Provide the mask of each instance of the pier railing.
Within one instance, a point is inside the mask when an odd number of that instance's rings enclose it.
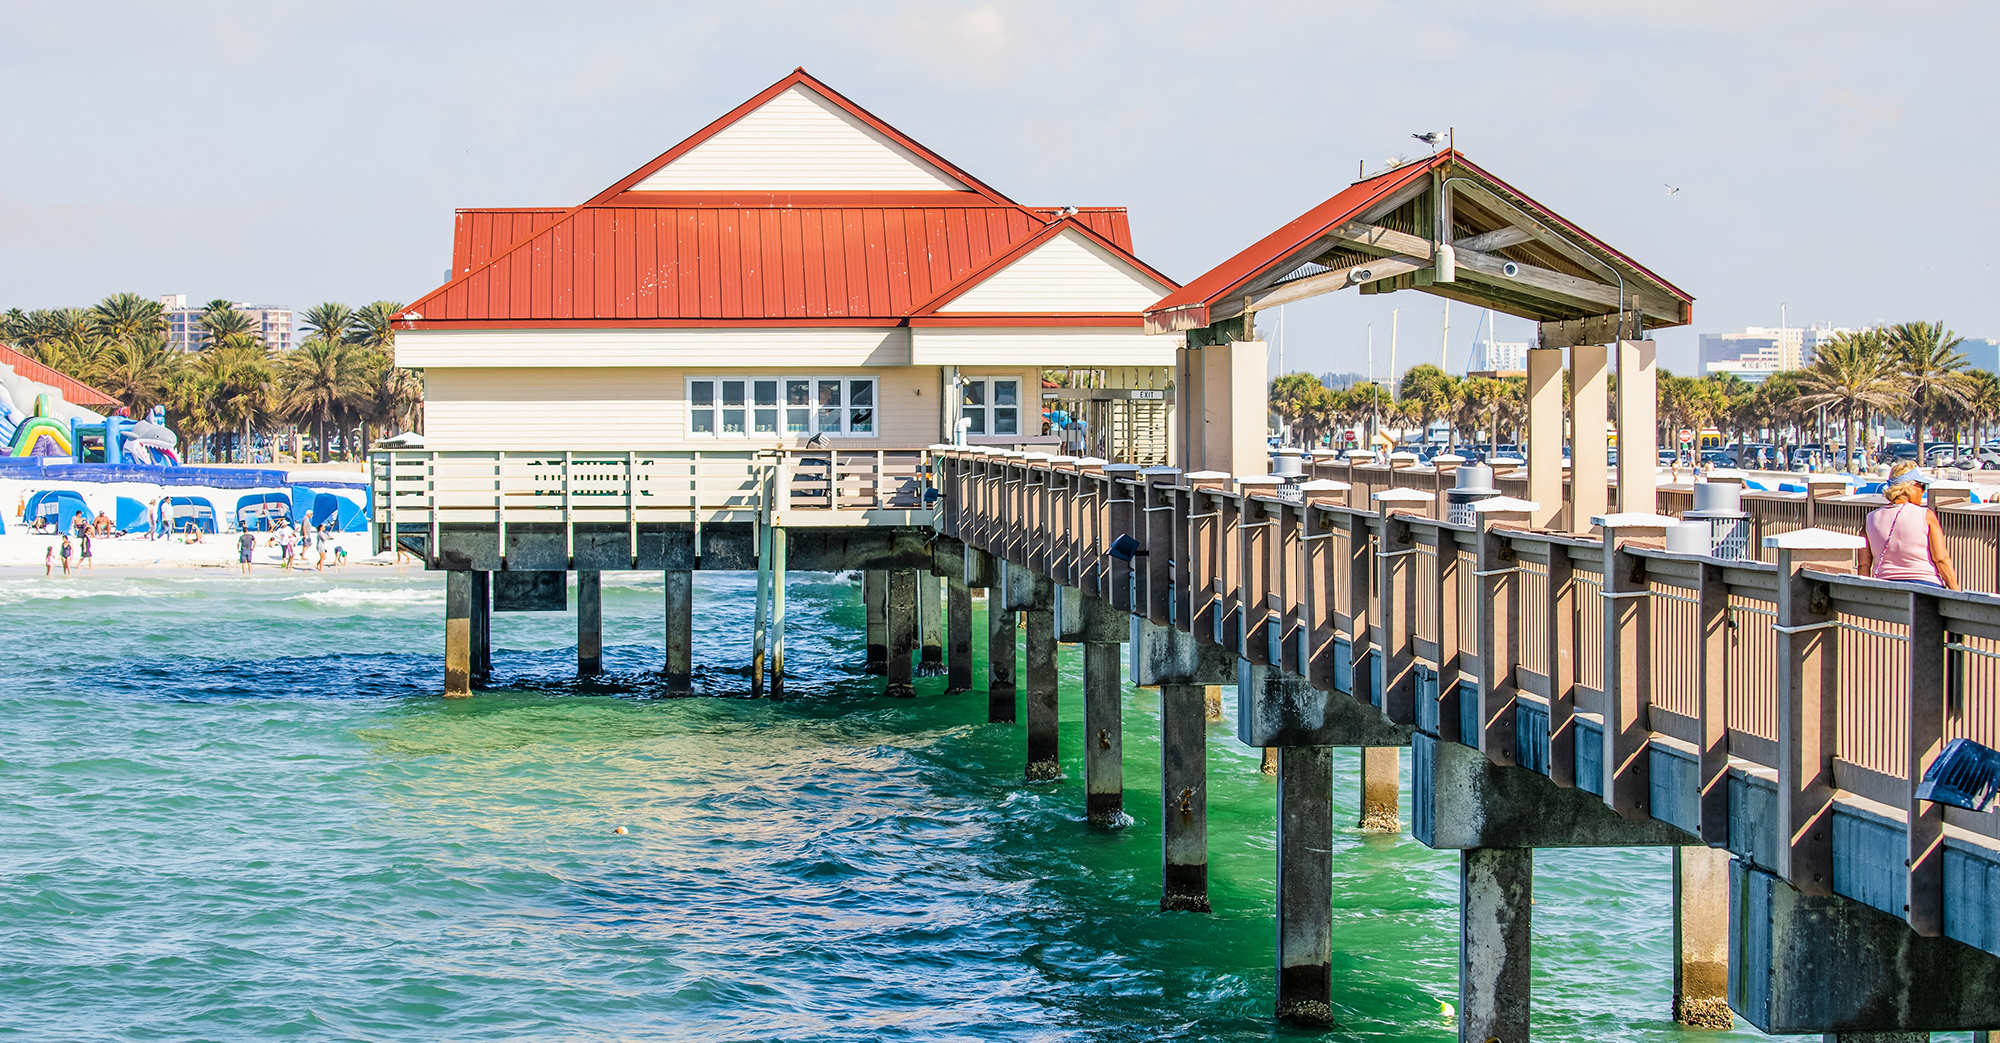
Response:
[[[379,545],[386,548],[390,533],[433,532],[444,526],[492,526],[502,533],[513,524],[596,524],[705,523],[764,520],[795,524],[862,524],[884,512],[902,513],[906,521],[927,521],[931,501],[926,452],[920,449],[862,450],[832,448],[794,451],[747,450],[509,451],[410,450],[379,451],[370,456]]]
[[[1380,708],[1390,719],[1596,794],[1627,818],[1654,816],[1716,845],[1731,843],[1731,776],[1775,788],[1775,814],[1758,816],[1737,796],[1737,845],[1748,828],[1755,859],[1809,893],[1830,893],[1838,860],[1902,879],[1872,903],[1903,916],[1922,934],[1940,934],[1944,835],[1990,846],[2000,837],[2000,812],[1974,813],[1914,799],[1921,772],[1954,736],[2000,747],[2000,598],[1852,575],[1852,553],[1824,534],[1800,532],[1763,550],[1773,561],[1723,559],[1664,551],[1657,516],[1617,516],[1601,537],[1527,529],[1524,515],[1491,509],[1475,527],[1437,518],[1436,487],[1411,490],[1386,468],[1354,468],[1351,489],[1329,482],[1288,499],[1272,485],[1024,455],[957,451],[936,455],[942,533],[1256,664],[1269,664]],[[1883,855],[1881,838],[1832,813],[1839,802],[1903,823],[1909,849]],[[1972,565],[1979,531],[1997,516],[1979,507],[1945,512]],[[1815,504],[1823,530],[1857,531],[1866,501]],[[1764,515],[1773,537],[1804,528],[1775,510]]]

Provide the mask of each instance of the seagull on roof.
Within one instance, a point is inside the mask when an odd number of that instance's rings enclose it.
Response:
[[[1431,147],[1434,151],[1438,145],[1446,139],[1446,135],[1440,132],[1431,131],[1420,133],[1413,133],[1411,136]]]

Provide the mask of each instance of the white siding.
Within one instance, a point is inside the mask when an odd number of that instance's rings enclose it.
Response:
[[[1142,311],[1171,290],[1079,233],[1067,229],[938,309],[939,313],[1034,312],[1112,313]]]
[[[803,85],[795,85],[633,186],[634,191],[968,191],[967,186]]]
[[[705,374],[735,376],[780,375],[877,376],[877,437],[832,437],[836,446],[859,449],[922,447],[940,441],[939,370],[923,367],[865,370],[838,368],[763,370],[738,366],[727,368],[527,368],[431,369],[425,374],[426,448],[444,450],[605,450],[682,448],[747,449],[801,445],[804,440],[691,437],[686,432],[686,377]]]
[[[896,328],[812,328],[727,329],[697,328],[467,330],[463,331],[419,330],[398,332],[396,344],[397,364],[413,368],[462,367],[612,367],[702,365],[724,360],[747,366],[813,368],[863,366],[902,366],[910,363],[909,330]]]
[[[1185,339],[1180,335],[1146,336],[1140,327],[1067,328],[1063,327],[981,328],[922,327],[911,330],[911,362],[920,365],[1074,367],[1175,366],[1175,351]]]

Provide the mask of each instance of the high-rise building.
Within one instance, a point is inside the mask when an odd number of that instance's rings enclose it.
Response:
[[[1529,344],[1525,342],[1498,342],[1488,340],[1477,344],[1472,365],[1467,368],[1473,373],[1516,373],[1525,372]]]
[[[1699,375],[1731,373],[1751,382],[1759,382],[1776,372],[1801,368],[1809,362],[1820,345],[1851,330],[1823,324],[1798,327],[1747,327],[1738,333],[1702,334],[1699,341]]]
[[[184,351],[196,351],[206,345],[206,335],[199,321],[203,308],[189,306],[185,294],[167,294],[160,297],[168,322],[168,342],[171,347]],[[284,307],[235,303],[233,307],[251,318],[256,332],[269,350],[276,352],[288,351],[292,346],[293,310]]]
[[[2000,374],[2000,340],[1989,338],[1966,338],[1960,346],[1959,351],[1964,354],[1970,368]]]

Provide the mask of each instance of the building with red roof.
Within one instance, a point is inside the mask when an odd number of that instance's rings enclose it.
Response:
[[[1072,402],[1077,411],[1145,408],[1158,454],[1165,454],[1166,404],[1178,337],[1146,337],[1143,311],[1179,285],[1135,256],[1125,210],[1019,205],[799,69],[589,199],[568,208],[467,209],[457,212],[450,280],[408,306],[397,319],[398,363],[425,371],[427,446],[434,449],[780,448],[816,438],[854,448],[903,448],[948,441],[963,427],[969,442],[1021,444],[1042,438],[1042,370],[1094,369],[1098,405]],[[1084,443],[1094,453],[1120,448]]]
[[[68,404],[101,413],[110,413],[122,404],[111,395],[43,364],[4,344],[0,344],[0,366],[11,371],[12,380],[5,380],[10,396],[22,412],[31,412],[35,395],[53,392]],[[3,381],[8,374],[0,374]]]

